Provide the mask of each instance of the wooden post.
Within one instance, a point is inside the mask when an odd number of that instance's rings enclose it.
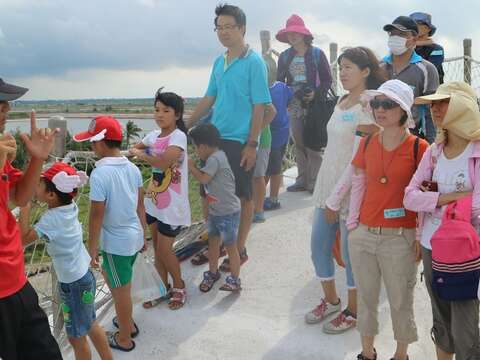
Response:
[[[335,91],[337,94],[338,92],[338,68],[337,64],[338,52],[338,44],[336,43],[330,43],[329,47],[330,57],[330,63],[332,71],[332,76],[333,80],[332,87]]]
[[[470,39],[464,39],[463,41],[464,53],[464,81],[469,84],[471,85],[471,77],[472,71],[471,73],[472,65],[472,40]]]
[[[271,35],[269,31],[265,30],[260,31],[260,37],[262,48],[262,54],[263,58],[267,65],[268,69],[268,77],[269,85],[275,82],[277,74],[277,64],[272,55],[271,48]]]
[[[59,128],[60,130],[59,134],[57,134],[54,147],[52,151],[52,155],[59,158],[63,158],[66,152],[66,146],[67,124],[66,120],[60,116],[53,116],[48,121],[48,127],[51,129]]]

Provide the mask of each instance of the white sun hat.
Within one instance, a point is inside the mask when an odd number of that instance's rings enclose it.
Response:
[[[402,109],[407,113],[408,118],[406,124],[410,128],[415,128],[415,123],[412,116],[412,111],[411,109],[414,104],[414,94],[412,89],[409,85],[399,80],[395,79],[393,80],[389,80],[384,83],[376,90],[366,90],[361,98],[368,102],[375,97],[380,95],[384,95],[399,104]]]

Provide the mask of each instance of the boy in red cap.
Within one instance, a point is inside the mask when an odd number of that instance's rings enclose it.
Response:
[[[9,134],[4,132],[8,113],[10,109],[9,102],[17,99],[26,93],[27,89],[9,84],[0,79],[0,236],[0,358],[4,360],[19,359],[63,359],[55,339],[51,334],[47,317],[39,305],[37,295],[25,276],[23,251],[19,227],[9,208],[9,201],[19,206],[25,206],[33,195],[37,183],[40,175],[43,163],[47,158],[54,144],[54,138],[58,130],[42,129],[37,129],[35,113],[31,114],[31,135],[22,134],[22,139],[31,158],[24,175],[18,170],[12,167],[10,160],[15,157],[16,149],[15,139]]]
[[[78,219],[78,207],[73,200],[77,193],[77,189],[88,182],[88,176],[65,163],[57,162],[43,173],[41,179],[36,188],[36,199],[48,205],[48,209],[34,226],[30,228],[30,205],[22,208],[20,214],[20,225],[23,245],[27,245],[39,239],[45,240],[47,251],[51,258],[59,281],[59,289],[62,302],[61,306],[68,338],[74,350],[76,359],[84,359],[92,356],[86,335],[89,336],[102,359],[112,359],[105,332],[96,321],[95,304],[96,279],[89,269],[90,257],[83,243],[83,236],[82,227]]]
[[[143,199],[144,195],[142,175],[139,169],[125,157],[121,155],[120,149],[123,138],[121,125],[115,118],[108,116],[99,116],[92,120],[87,131],[77,134],[72,138],[77,142],[90,141],[92,149],[99,158],[90,177],[90,191],[89,248],[92,266],[98,268],[98,244],[101,237],[102,270],[113,297],[117,316],[113,320],[114,327],[118,327],[119,331],[109,334],[108,339],[110,347],[127,352],[135,349],[135,343],[132,339],[140,333],[132,317],[131,284],[133,265],[139,251],[145,246],[144,239],[144,230],[146,226],[145,212]]]

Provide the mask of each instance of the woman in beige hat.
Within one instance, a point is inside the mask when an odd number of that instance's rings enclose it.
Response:
[[[418,226],[417,237],[421,240],[425,280],[431,302],[433,317],[432,338],[436,345],[438,360],[452,360],[454,353],[457,360],[480,359],[479,314],[479,299],[451,301],[440,298],[432,286],[432,237],[439,227],[446,205],[463,197],[472,195],[472,224],[478,228],[478,218],[480,210],[480,114],[475,91],[464,82],[451,82],[440,86],[435,94],[417,98],[416,104],[431,104],[432,119],[439,130],[436,141],[426,152],[415,174],[405,192],[404,204],[407,209],[418,212]],[[455,291],[459,295],[460,287]],[[458,250],[452,247],[452,251]]]

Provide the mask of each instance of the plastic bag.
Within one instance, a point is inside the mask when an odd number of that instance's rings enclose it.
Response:
[[[165,296],[167,292],[166,288],[153,263],[148,257],[149,256],[140,253],[135,262],[133,269],[133,274],[131,295],[133,303],[145,302],[154,300]]]

